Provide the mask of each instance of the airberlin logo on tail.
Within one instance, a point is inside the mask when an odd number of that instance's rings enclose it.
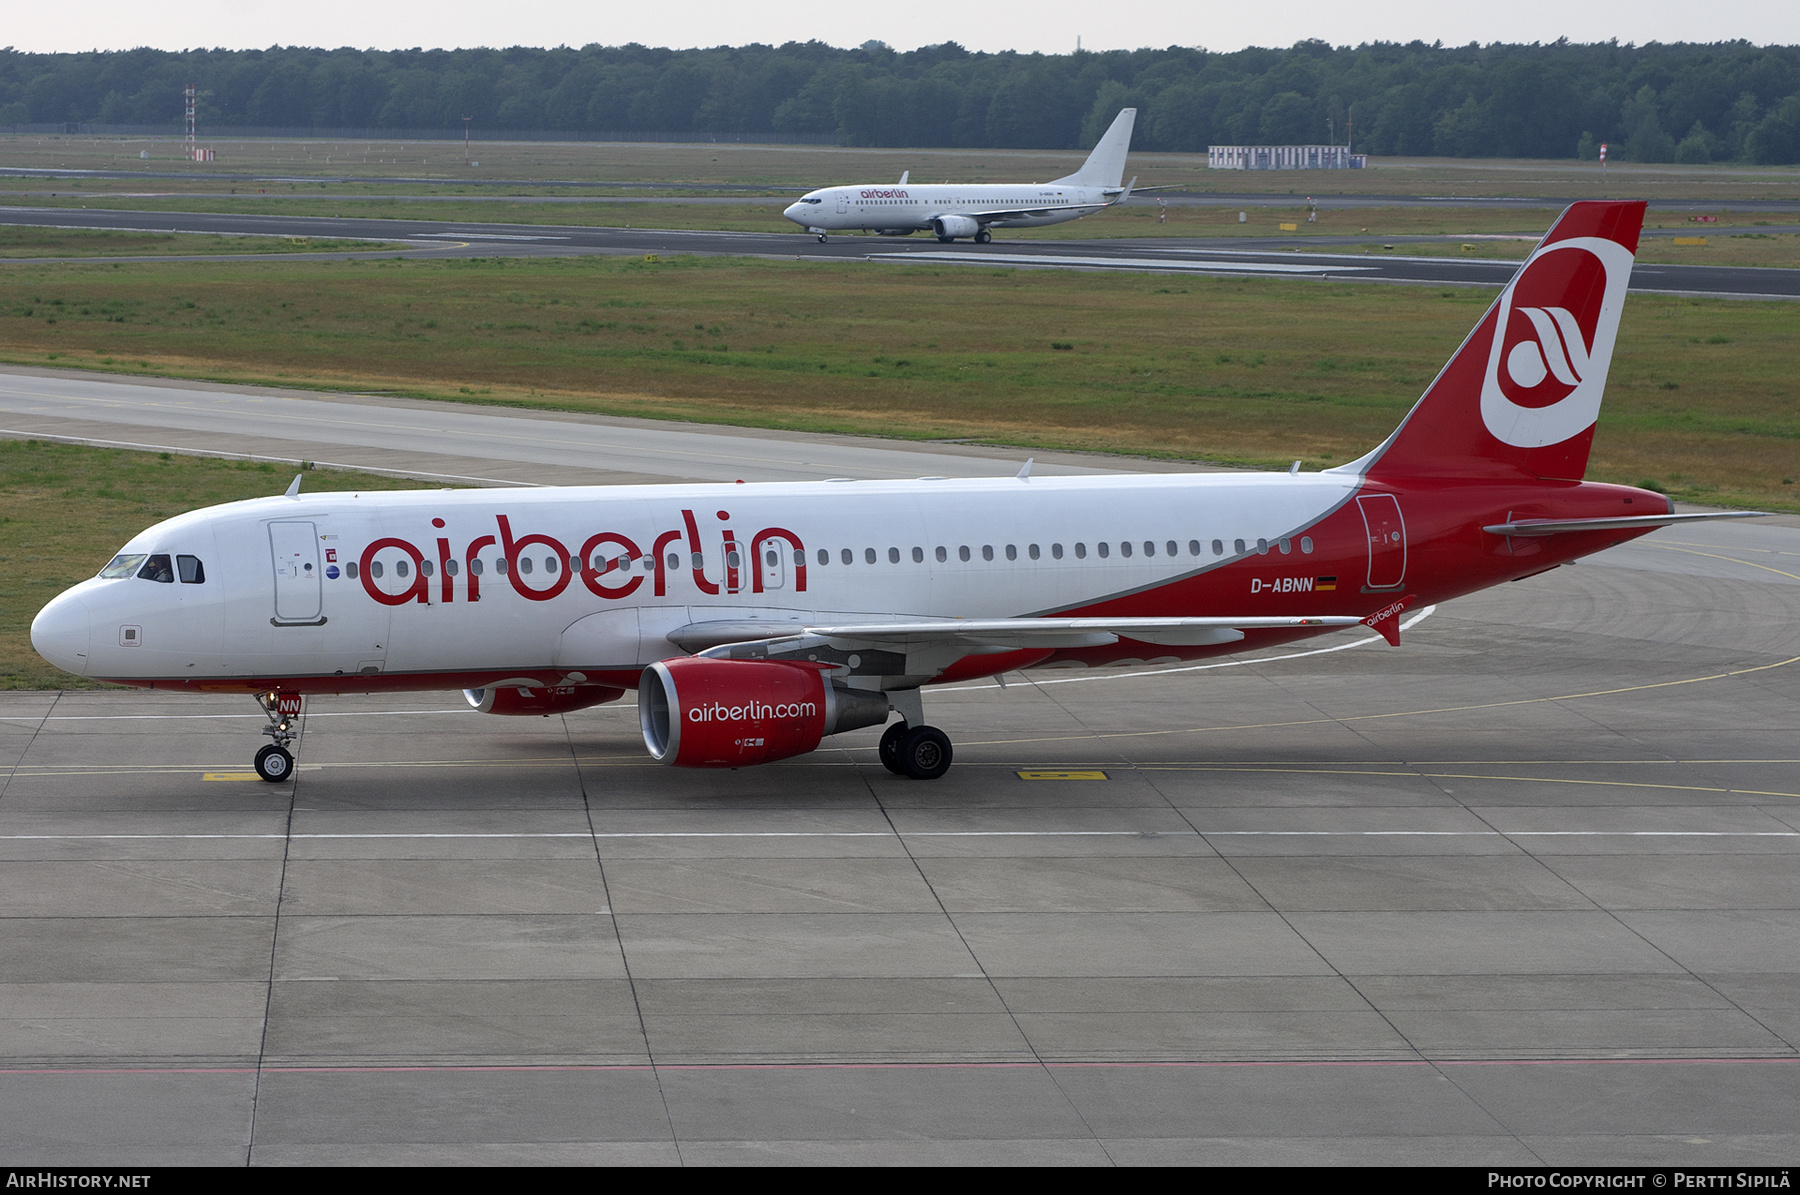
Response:
[[[1500,298],[1480,399],[1483,421],[1494,437],[1514,447],[1535,448],[1561,443],[1589,429],[1597,418],[1633,258],[1624,246],[1605,238],[1577,237],[1539,247]]]

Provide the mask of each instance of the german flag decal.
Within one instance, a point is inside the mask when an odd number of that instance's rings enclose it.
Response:
[[[1335,590],[1337,580],[1337,576],[1322,576],[1315,578],[1314,591],[1326,591]]]

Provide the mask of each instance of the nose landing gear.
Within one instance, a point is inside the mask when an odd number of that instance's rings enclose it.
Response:
[[[291,778],[294,767],[294,758],[288,748],[296,736],[296,725],[302,706],[302,695],[270,692],[256,695],[256,701],[270,722],[261,732],[274,740],[256,753],[253,765],[259,777],[266,782],[277,783]]]

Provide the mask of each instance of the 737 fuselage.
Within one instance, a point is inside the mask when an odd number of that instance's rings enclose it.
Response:
[[[945,243],[964,238],[988,242],[991,228],[1046,226],[1081,218],[1128,198],[1133,188],[1121,181],[1137,110],[1122,109],[1076,173],[1045,183],[995,184],[967,183],[909,184],[909,171],[895,184],[859,184],[829,187],[810,192],[784,210],[787,218],[823,239],[831,232],[870,231],[896,236],[926,230]]]

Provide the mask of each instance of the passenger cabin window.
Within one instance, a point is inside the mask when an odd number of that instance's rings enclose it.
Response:
[[[888,558],[890,563],[896,564],[900,562],[900,550],[896,547],[890,547],[888,550]]]
[[[1237,554],[1243,554],[1247,548],[1244,539],[1239,538],[1234,540],[1234,552]]]
[[[1110,544],[1102,540],[1096,546],[1096,550],[1099,556],[1103,559],[1110,557]]]
[[[1201,543],[1197,540],[1190,540],[1188,545],[1189,555],[1198,557],[1201,553]],[[1173,548],[1170,555],[1174,555]]]
[[[1127,558],[1131,557],[1133,553],[1133,546],[1131,542],[1127,541],[1121,543],[1120,547],[1121,555]]]
[[[469,565],[470,574],[477,577],[483,575],[484,569],[484,564],[481,558],[475,557],[470,560]]]
[[[395,570],[398,577],[404,578],[409,575],[409,564],[405,559],[395,562]]]
[[[1292,543],[1290,539],[1283,537],[1277,541],[1278,547],[1281,554],[1290,554],[1292,549]]]
[[[1009,544],[1005,548],[1005,555],[1007,560],[1012,561],[1017,559],[1017,550],[1015,545]]]
[[[851,549],[846,548],[841,550],[841,559],[843,564],[848,565],[852,564],[854,559],[853,553]]]
[[[1028,545],[1028,554],[1030,559],[1037,560],[1040,558],[1040,547],[1036,543]]]
[[[1224,551],[1222,539],[1214,539],[1211,544],[1213,555],[1222,555]]]
[[[1314,549],[1313,541],[1308,537],[1302,536],[1300,543],[1302,554],[1311,554]]]
[[[984,545],[981,550],[984,561],[991,561],[995,558],[992,545]]]
[[[165,554],[149,555],[137,574],[138,578],[163,583],[174,583],[175,577],[170,556]]]
[[[971,554],[970,549],[966,544],[958,548],[959,559],[963,562],[968,562],[971,558]]]
[[[205,582],[205,576],[203,564],[198,557],[190,555],[178,555],[176,558],[177,570],[180,581],[186,584],[201,584]]]
[[[434,573],[434,567],[431,561],[427,560],[421,560],[419,567],[420,575],[427,577],[431,577]]]
[[[384,573],[384,564],[379,560],[373,560],[370,565],[370,573],[372,578],[379,579],[383,577]]]
[[[1053,558],[1059,560],[1063,558],[1063,546],[1059,543],[1053,543],[1051,546],[1051,553]]]
[[[346,576],[353,581],[359,578],[359,566],[357,562],[351,561],[345,565]],[[479,566],[479,560],[474,563]]]
[[[922,563],[924,559],[924,553],[922,547],[915,546],[911,550],[912,559],[916,563]]]
[[[133,577],[146,558],[146,554],[118,554],[98,575],[101,579],[117,579]]]
[[[1267,554],[1269,549],[1269,543],[1267,539],[1260,537],[1257,541],[1257,552],[1260,554]]]
[[[939,562],[945,562],[947,559],[947,550],[945,546],[940,545],[935,548],[935,559]]]
[[[866,548],[864,553],[866,563],[871,564],[876,563],[877,557],[875,549],[871,548]]]
[[[1077,559],[1085,559],[1087,555],[1087,549],[1085,543],[1077,542],[1074,546],[1075,555]]]
[[[828,550],[824,549],[818,549],[816,555],[817,561],[820,566],[824,566],[829,564],[830,554]]]

